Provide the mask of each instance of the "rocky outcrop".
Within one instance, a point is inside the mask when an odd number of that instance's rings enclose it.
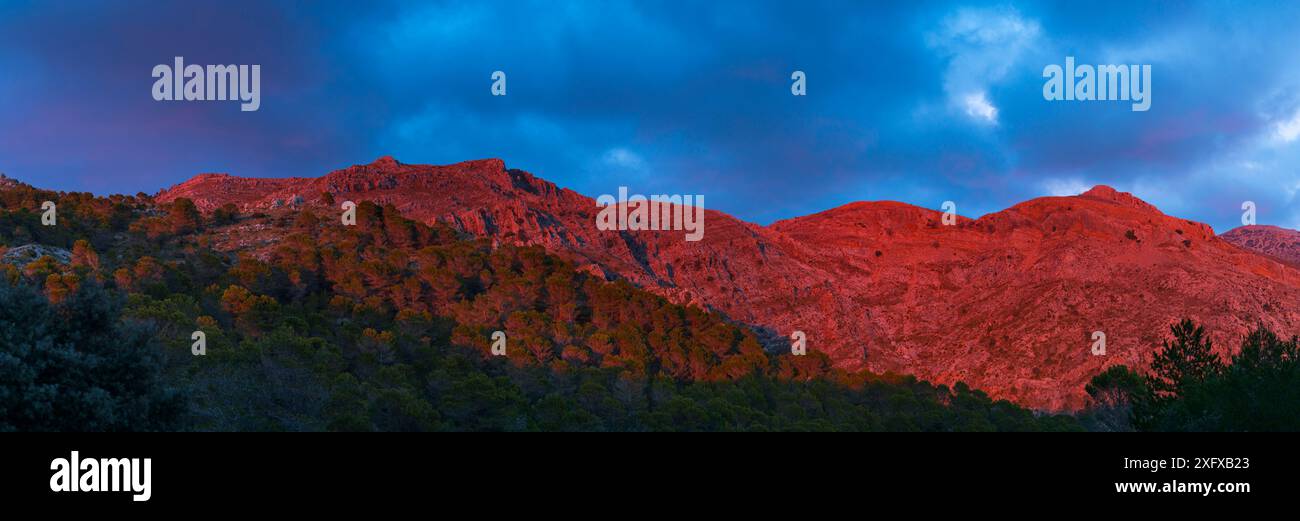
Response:
[[[0,262],[22,267],[43,257],[48,256],[63,264],[69,264],[71,260],[71,252],[66,249],[38,244],[30,244],[6,249],[0,257]]]
[[[5,190],[27,186],[25,183],[9,177],[3,173],[0,173],[0,190]]]
[[[1265,225],[1252,225],[1235,228],[1221,235],[1223,239],[1244,249],[1267,255],[1294,266],[1300,268],[1300,231]]]

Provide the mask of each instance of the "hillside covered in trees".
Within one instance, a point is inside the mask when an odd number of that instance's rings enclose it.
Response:
[[[1040,415],[963,386],[934,386],[911,377],[838,371],[813,349],[805,357],[765,350],[755,333],[712,312],[674,304],[623,282],[604,281],[536,248],[498,246],[402,218],[394,208],[361,203],[355,226],[342,226],[336,215],[318,216],[306,208],[246,216],[229,206],[203,216],[188,199],[158,207],[147,195],[96,197],[87,194],[46,192],[22,185],[0,190],[0,316],[0,430],[824,430],[1078,430],[1073,417]],[[507,356],[491,356],[492,332],[507,333]],[[56,202],[56,224],[42,225],[42,202]],[[204,334],[206,355],[191,353],[196,331]],[[240,248],[213,247],[244,240]]]

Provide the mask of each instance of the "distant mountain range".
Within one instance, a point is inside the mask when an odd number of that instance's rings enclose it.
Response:
[[[1235,345],[1257,321],[1287,335],[1300,331],[1300,232],[1265,226],[1245,227],[1217,236],[1208,225],[1170,216],[1133,196],[1101,185],[1075,197],[1040,197],[976,219],[958,218],[954,225],[943,225],[941,212],[896,202],[859,202],[761,227],[713,210],[706,211],[704,240],[687,243],[680,231],[598,231],[595,200],[489,158],[444,166],[408,165],[387,157],[313,178],[257,179],[207,173],[158,193],[159,203],[188,197],[204,212],[232,203],[243,211],[279,212],[302,208],[335,213],[343,200],[392,204],[408,218],[449,224],[462,232],[503,242],[538,245],[608,279],[623,278],[677,302],[698,304],[765,332],[771,349],[785,349],[792,331],[804,331],[809,349],[827,353],[840,367],[909,374],[949,386],[960,380],[998,397],[1044,410],[1075,410],[1085,406],[1084,384],[1108,365],[1146,366],[1174,321],[1187,316],[1205,325],[1220,349]],[[226,249],[253,249],[276,240],[251,234],[225,245]],[[1093,333],[1105,333],[1106,354],[1093,355]]]

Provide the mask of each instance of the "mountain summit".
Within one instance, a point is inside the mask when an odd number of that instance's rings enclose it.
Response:
[[[1278,259],[1243,249],[1215,235],[1210,226],[1166,215],[1133,195],[1100,185],[1078,196],[1037,198],[976,219],[963,218],[944,226],[941,212],[896,202],[860,202],[762,227],[716,211],[707,211],[704,239],[687,243],[678,232],[597,230],[595,200],[490,159],[440,166],[403,164],[388,156],[314,178],[256,179],[204,174],[159,193],[160,203],[187,197],[207,212],[230,202],[244,210],[287,211],[289,201],[323,207],[326,193],[339,202],[346,200],[392,204],[407,217],[427,222],[444,222],[461,231],[501,242],[539,245],[607,278],[622,278],[674,300],[704,306],[768,332],[772,349],[782,349],[793,331],[805,332],[809,349],[828,353],[838,366],[908,374],[948,385],[964,382],[1000,397],[1041,409],[1072,410],[1086,405],[1085,383],[1109,365],[1147,366],[1174,321],[1187,316],[1206,326],[1218,346],[1235,345],[1258,320],[1278,331],[1300,331],[1300,270]],[[1105,354],[1093,354],[1094,332],[1105,334]]]
[[[1265,225],[1252,225],[1239,227],[1224,233],[1221,237],[1230,242],[1248,250],[1271,256],[1300,269],[1300,231]]]

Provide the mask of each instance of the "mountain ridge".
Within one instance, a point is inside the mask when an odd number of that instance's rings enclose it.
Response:
[[[1250,225],[1235,228],[1221,235],[1224,239],[1245,249],[1267,255],[1295,267],[1300,268],[1300,231],[1268,225]]]
[[[1084,383],[1114,363],[1145,367],[1172,322],[1187,315],[1206,324],[1220,346],[1233,345],[1257,320],[1283,331],[1300,331],[1300,269],[1218,238],[1208,225],[1167,215],[1135,196],[1102,185],[1077,196],[1035,198],[975,219],[959,217],[953,226],[943,225],[941,212],[897,202],[858,202],[762,226],[706,209],[704,240],[685,242],[680,232],[596,230],[595,224],[595,200],[490,158],[441,166],[404,164],[388,156],[374,162],[336,170],[318,178],[259,179],[201,175],[157,194],[163,204],[185,196],[206,212],[231,202],[243,210],[265,211],[299,205],[324,208],[325,191],[336,199],[392,204],[405,216],[429,223],[442,221],[465,233],[510,243],[539,245],[609,279],[623,278],[675,301],[709,308],[787,339],[796,330],[806,333],[809,347],[829,354],[839,367],[911,374],[950,386],[961,380],[999,397],[1047,410],[1074,410],[1085,405]],[[1091,336],[1097,330],[1107,334],[1107,356],[1091,355]]]

